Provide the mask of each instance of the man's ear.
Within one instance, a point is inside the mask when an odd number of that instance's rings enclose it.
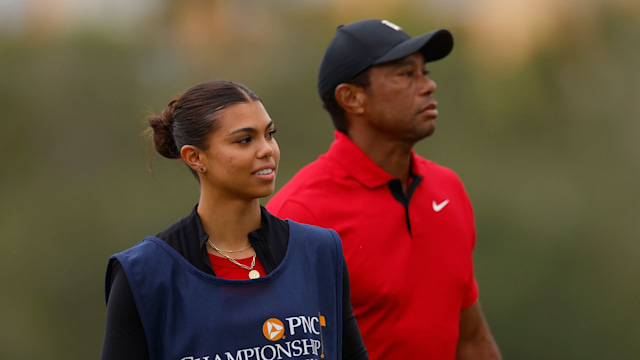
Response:
[[[356,114],[360,114],[364,113],[364,104],[366,100],[366,94],[364,89],[358,86],[351,84],[342,83],[336,87],[335,92],[335,96],[336,100],[341,107],[348,113]]]
[[[181,156],[187,165],[192,169],[197,172],[203,172],[205,168],[204,169],[204,165],[203,158],[204,154],[201,150],[196,147],[192,145],[184,145],[181,149]]]

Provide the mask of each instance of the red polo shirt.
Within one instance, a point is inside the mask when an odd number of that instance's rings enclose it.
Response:
[[[267,209],[278,217],[335,229],[341,237],[351,282],[351,301],[366,346],[371,359],[454,359],[457,343],[460,311],[474,303],[479,295],[473,273],[472,254],[475,243],[475,230],[471,204],[460,180],[454,172],[412,153],[412,178],[407,197],[402,192],[399,182],[375,164],[344,134],[336,131],[335,140],[328,152],[299,171],[267,204]]]

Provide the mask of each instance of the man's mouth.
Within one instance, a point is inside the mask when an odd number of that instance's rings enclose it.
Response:
[[[432,103],[434,102],[430,103],[426,106],[419,112],[422,114],[427,114],[431,117],[436,117],[438,116],[438,112],[436,103]]]

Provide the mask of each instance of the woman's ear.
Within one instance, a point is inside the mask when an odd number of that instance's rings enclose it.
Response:
[[[203,161],[204,154],[201,150],[196,147],[192,145],[184,145],[181,149],[181,156],[185,162],[190,168],[199,173],[203,173],[207,170]]]
[[[335,96],[336,100],[341,107],[348,113],[355,114],[362,114],[364,111],[364,103],[366,99],[366,95],[363,88],[355,85],[351,84],[342,83],[336,87],[335,92]]]

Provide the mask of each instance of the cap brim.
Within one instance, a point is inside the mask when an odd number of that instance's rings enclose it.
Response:
[[[407,40],[394,47],[381,57],[375,61],[373,65],[377,65],[388,62],[400,59],[419,51],[423,54],[426,62],[436,61],[445,57],[450,53],[453,47],[453,38],[449,30],[441,29],[413,38]]]

